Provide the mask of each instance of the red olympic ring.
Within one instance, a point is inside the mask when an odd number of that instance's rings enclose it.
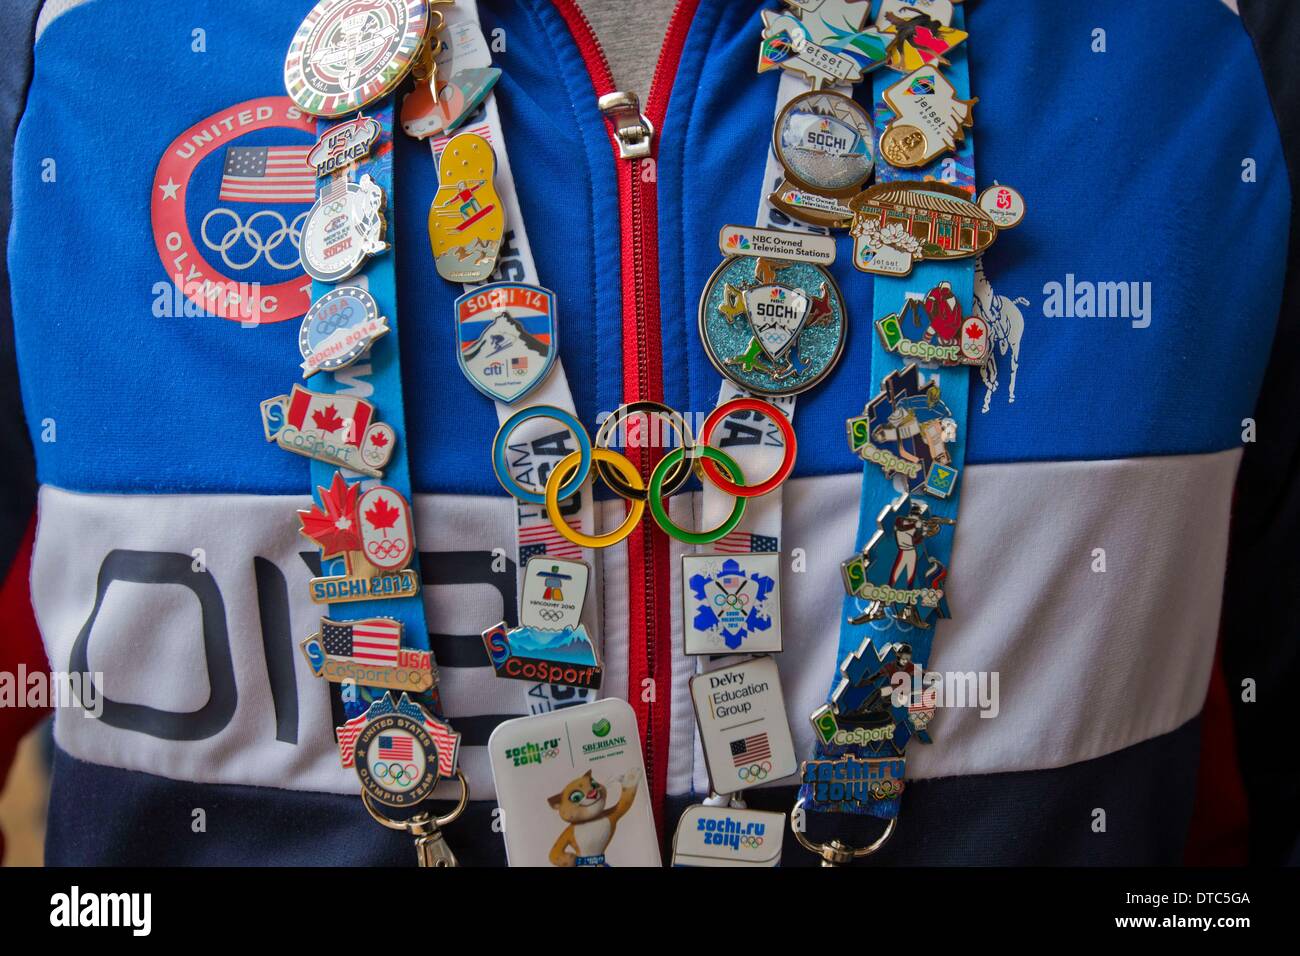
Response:
[[[780,465],[772,475],[760,483],[740,485],[728,479],[714,461],[704,458],[700,463],[706,475],[714,485],[727,494],[737,497],[757,497],[773,491],[788,478],[794,467],[797,449],[794,429],[788,418],[776,407],[770,403],[754,398],[737,398],[720,405],[705,419],[700,435],[700,444],[709,445],[714,431],[720,423],[730,415],[740,411],[755,412],[768,418],[776,424],[782,433],[785,443],[785,454]]]

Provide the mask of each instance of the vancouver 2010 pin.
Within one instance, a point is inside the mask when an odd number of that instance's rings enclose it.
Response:
[[[352,113],[391,92],[408,73],[424,43],[429,21],[427,0],[320,0],[305,18],[293,38],[284,65],[285,86],[293,102],[304,111],[321,117],[337,117]]]

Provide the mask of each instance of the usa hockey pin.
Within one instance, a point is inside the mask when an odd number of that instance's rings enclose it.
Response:
[[[331,175],[365,159],[369,154],[381,135],[382,127],[378,120],[371,117],[359,116],[328,129],[319,138],[308,154],[307,163],[315,169],[318,178]]]

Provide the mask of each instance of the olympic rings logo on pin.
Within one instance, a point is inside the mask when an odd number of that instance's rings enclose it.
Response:
[[[731,533],[742,519],[748,499],[770,493],[780,486],[793,472],[797,451],[795,432],[788,418],[776,405],[754,398],[737,398],[719,405],[706,419],[696,442],[685,419],[674,410],[658,402],[642,401],[624,405],[602,423],[594,443],[575,416],[555,406],[539,405],[520,410],[503,422],[493,442],[492,457],[495,474],[506,491],[520,501],[545,507],[549,520],[561,536],[583,548],[603,548],[617,544],[629,536],[642,519],[647,506],[655,523],[667,534],[689,544],[709,544]],[[743,412],[756,413],[775,423],[785,441],[782,461],[772,474],[755,484],[747,481],[739,464],[729,455],[710,444],[715,430],[731,415]],[[554,466],[542,491],[526,488],[511,475],[505,458],[512,434],[527,422],[537,418],[556,421],[573,435],[579,447]],[[561,512],[559,504],[577,494],[593,472],[617,495],[628,501],[628,513],[620,525],[606,534],[588,535],[569,526]],[[641,471],[625,456],[607,447],[621,423],[631,415],[646,415],[662,419],[677,437],[679,443],[656,464],[646,481]],[[731,513],[717,527],[699,532],[683,528],[672,522],[664,499],[681,489],[693,475],[737,499]]]

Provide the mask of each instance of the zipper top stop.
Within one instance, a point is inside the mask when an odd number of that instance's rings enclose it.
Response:
[[[618,144],[619,158],[627,160],[650,157],[653,137],[655,132],[653,125],[641,110],[639,99],[635,93],[623,91],[615,91],[601,96],[597,103],[602,113],[613,121]]]

